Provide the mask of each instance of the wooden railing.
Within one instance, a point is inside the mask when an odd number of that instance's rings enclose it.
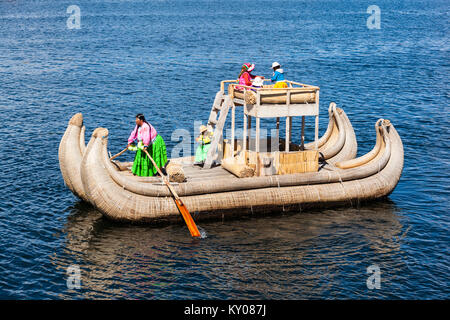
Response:
[[[287,80],[284,81],[289,85],[288,88],[276,88],[270,87],[262,88],[258,88],[250,86],[243,85],[238,83],[238,80],[223,80],[220,85],[220,89],[223,93],[225,90],[225,83],[230,83],[234,88],[236,87],[240,87],[245,88],[248,90],[264,91],[279,90],[286,90],[295,89],[297,90],[302,89],[306,89],[303,91],[318,90],[321,88],[315,86],[301,83],[293,81]],[[263,79],[263,81],[272,81],[269,79]]]

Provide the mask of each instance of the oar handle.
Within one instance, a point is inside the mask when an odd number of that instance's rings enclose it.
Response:
[[[162,179],[169,189],[169,190],[175,198],[175,199],[179,200],[179,196],[178,195],[162,172],[154,160],[150,155],[144,148],[143,150],[151,161]]]
[[[158,172],[171,193],[174,197],[175,203],[185,222],[190,232],[192,237],[201,237],[200,233],[193,219],[188,210],[176,192],[170,184],[167,178],[163,174],[159,168],[154,160],[147,151],[148,150],[143,149],[143,150],[151,161]]]
[[[147,150],[143,149],[144,151],[147,155],[150,160],[153,164],[153,165],[156,169],[164,182],[166,184],[170,191],[176,199],[179,199],[178,195],[167,180],[163,173],[162,172],[156,164],[155,160],[151,157]]]
[[[110,160],[112,160],[121,155],[128,150],[128,147],[125,148],[125,149],[115,155],[110,158]]]

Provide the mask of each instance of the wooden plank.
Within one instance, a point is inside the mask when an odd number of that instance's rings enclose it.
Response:
[[[245,102],[243,99],[235,98],[233,98],[233,103],[237,106],[244,106]]]
[[[203,168],[206,169],[210,169],[213,163],[214,158],[216,153],[219,141],[222,139],[224,126],[228,113],[229,109],[232,104],[231,98],[227,95],[222,105],[218,122],[215,128],[213,137],[211,143],[211,145],[208,151],[207,156]]]
[[[218,113],[221,107],[222,102],[223,98],[223,93],[224,92],[220,91],[216,93],[215,99],[213,103],[208,121],[208,124],[215,125],[217,118]]]

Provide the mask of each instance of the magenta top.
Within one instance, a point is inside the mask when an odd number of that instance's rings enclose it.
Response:
[[[144,122],[142,126],[140,128],[136,125],[134,129],[131,133],[128,139],[128,143],[131,143],[135,141],[142,141],[144,145],[144,146],[148,146],[150,143],[154,141],[157,135],[157,133],[153,126]]]
[[[243,73],[239,79],[239,84],[247,86],[252,86],[252,84],[251,80],[253,80],[256,76],[253,75],[247,71]],[[238,90],[242,90],[242,92],[244,88],[239,86],[236,86],[237,91]]]

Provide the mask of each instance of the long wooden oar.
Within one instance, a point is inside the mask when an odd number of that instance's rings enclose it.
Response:
[[[171,193],[175,201],[175,203],[185,222],[190,232],[192,237],[201,237],[200,233],[193,219],[188,210],[176,192],[170,184],[167,178],[163,174],[153,159],[148,152],[144,148],[144,151],[147,155],[160,175],[166,185]]]
[[[128,150],[128,147],[126,148],[120,152],[110,158],[110,160],[112,160],[119,156]]]

